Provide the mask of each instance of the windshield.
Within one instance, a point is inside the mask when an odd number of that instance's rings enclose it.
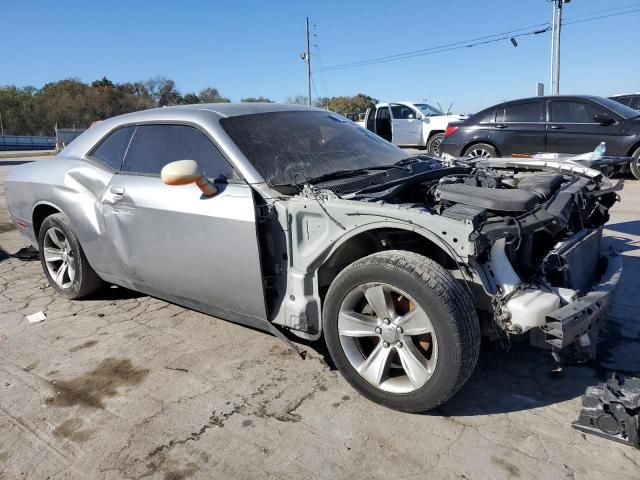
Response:
[[[271,185],[292,185],[302,183],[308,178],[314,178],[340,171],[372,168],[392,165],[408,156],[402,150],[355,123],[331,112],[313,111],[283,111],[279,112],[252,114],[225,118],[220,121],[223,128],[262,177]]]
[[[415,104],[415,106],[425,117],[436,116],[445,115],[440,110],[428,104]]]
[[[593,100],[597,101],[596,102],[608,108],[625,119],[633,118],[639,116],[639,112],[632,108],[615,101],[608,98],[598,98]]]

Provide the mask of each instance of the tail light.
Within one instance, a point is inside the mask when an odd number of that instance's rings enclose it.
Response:
[[[448,125],[446,128],[444,135],[446,137],[448,137],[455,133],[459,127],[457,126],[452,126]]]

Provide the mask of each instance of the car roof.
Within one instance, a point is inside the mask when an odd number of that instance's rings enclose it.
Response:
[[[636,92],[634,93],[629,93],[617,94],[613,95],[610,97],[608,98],[612,98],[624,96],[635,96],[640,95],[640,92]]]
[[[403,101],[391,101],[393,102],[389,102],[379,103],[374,106],[377,108],[384,107],[388,106],[392,104],[398,104],[410,106],[415,106],[413,105],[425,103],[426,102],[423,102]]]

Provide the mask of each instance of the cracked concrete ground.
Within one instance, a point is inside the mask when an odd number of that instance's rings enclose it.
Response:
[[[138,479],[225,478],[426,478],[511,478],[640,479],[640,452],[626,446],[574,431],[569,423],[577,417],[584,387],[598,383],[612,370],[640,373],[640,182],[627,180],[622,203],[616,206],[607,232],[624,256],[626,269],[605,331],[597,364],[592,367],[570,367],[560,379],[548,375],[552,366],[548,353],[517,343],[507,352],[494,345],[484,346],[475,375],[454,399],[437,411],[426,415],[401,414],[372,404],[353,391],[327,363],[320,345],[304,345],[308,358],[302,361],[276,338],[120,288],[111,288],[83,301],[69,301],[55,295],[41,273],[39,262],[23,262],[8,255],[27,245],[10,223],[4,201],[4,178],[14,162],[0,159],[0,432],[0,478]],[[24,317],[42,309],[48,320],[30,325]]]

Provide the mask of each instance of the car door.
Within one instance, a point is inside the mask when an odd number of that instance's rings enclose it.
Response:
[[[607,153],[617,155],[624,154],[622,127],[616,115],[599,105],[587,100],[576,99],[564,100],[557,100],[551,99],[549,103],[550,111],[550,121],[548,125],[547,140],[547,152],[578,154],[593,151],[603,140],[607,145]],[[609,125],[602,125],[594,120],[594,115],[604,115],[617,120]]]
[[[239,179],[228,162],[208,137],[193,125],[137,125],[120,170],[113,178],[104,199],[108,231],[124,273],[123,284],[132,288],[208,305],[224,311],[265,320],[266,315],[257,238],[253,191],[245,182]],[[160,169],[168,163],[180,159],[197,160],[207,177],[213,179],[219,191],[214,197],[206,198],[194,185],[166,186],[159,177]]]
[[[516,154],[530,154],[545,151],[546,136],[544,102],[540,100],[534,100],[506,105],[496,110],[495,122],[491,124],[489,136],[491,142],[495,145],[502,156],[508,156]]]
[[[377,108],[375,120],[375,130],[376,134],[388,141],[392,142],[392,132],[391,119],[389,109],[390,108],[386,106],[382,106]]]
[[[397,104],[390,104],[390,108],[392,132],[392,142],[397,145],[417,145],[421,144],[422,125],[422,120],[418,118],[418,112],[407,105]]]

